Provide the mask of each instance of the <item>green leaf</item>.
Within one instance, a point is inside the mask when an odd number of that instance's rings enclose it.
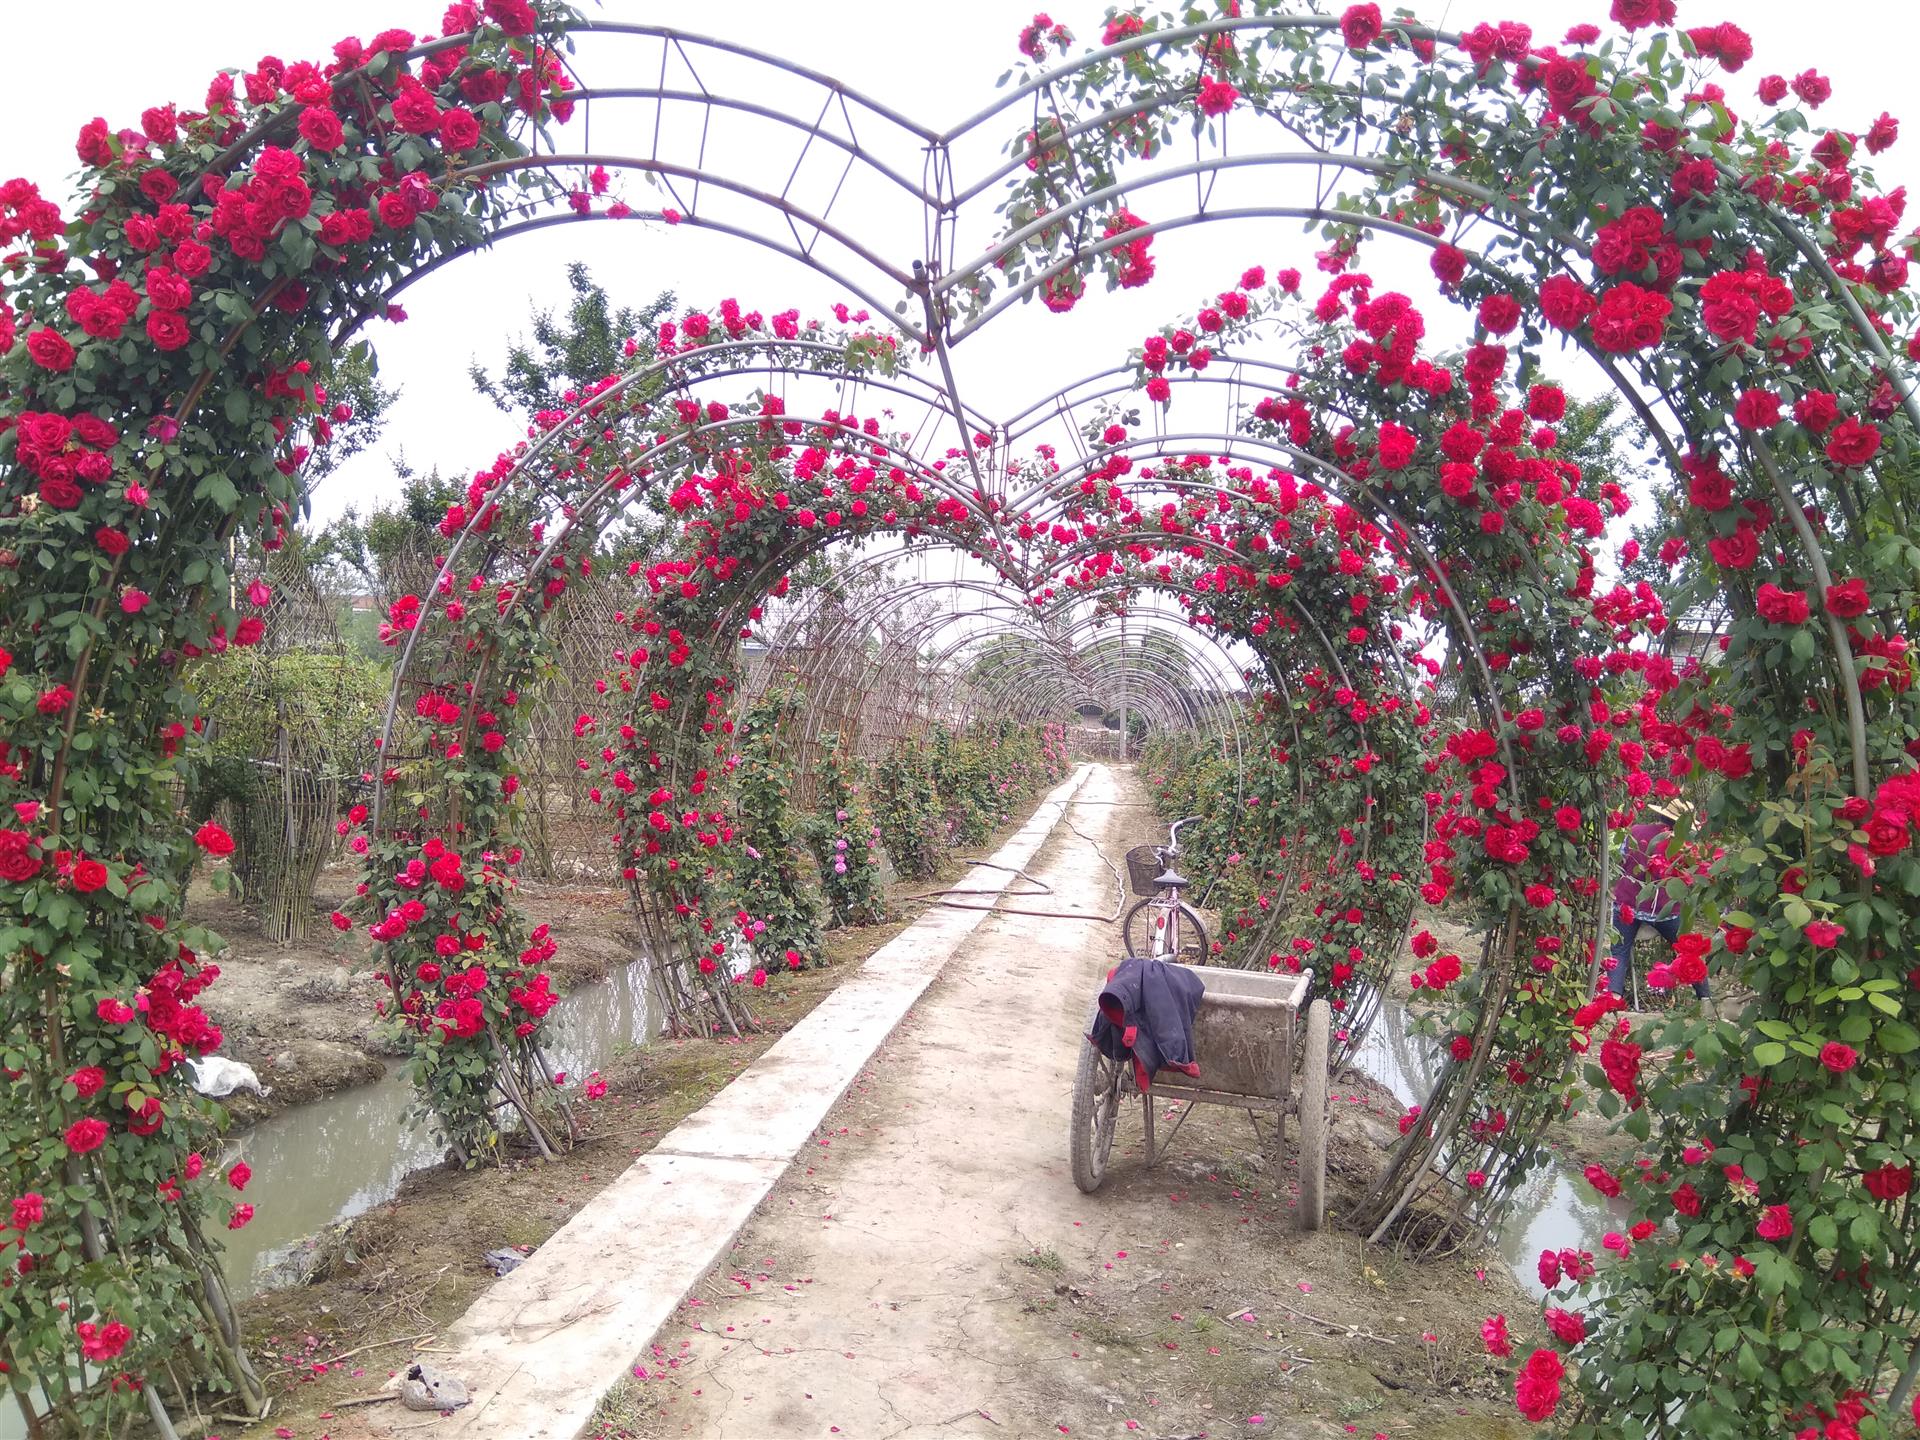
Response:
[[[1904,1021],[1892,1020],[1882,1024],[1878,1031],[1877,1042],[1880,1049],[1890,1054],[1906,1054],[1920,1047],[1920,1032]]]
[[[1769,1067],[1779,1064],[1786,1058],[1787,1052],[1786,1046],[1777,1042],[1764,1042],[1754,1048],[1752,1053],[1755,1064],[1764,1067]]]

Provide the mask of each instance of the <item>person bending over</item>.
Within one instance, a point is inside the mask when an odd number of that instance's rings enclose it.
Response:
[[[1630,827],[1626,833],[1612,895],[1617,933],[1606,980],[1613,995],[1626,1000],[1635,937],[1642,924],[1652,929],[1672,948],[1677,938],[1681,921],[1680,904],[1665,889],[1667,847],[1673,836],[1673,826],[1685,806],[1678,803],[1653,808],[1650,819]],[[1693,984],[1694,994],[1703,1001],[1710,999],[1710,985],[1704,979]]]

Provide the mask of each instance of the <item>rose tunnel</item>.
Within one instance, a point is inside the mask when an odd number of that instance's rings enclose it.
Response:
[[[551,941],[515,911],[528,692],[577,657],[557,637],[583,590],[610,597],[615,631],[572,732],[677,1021],[697,1030],[754,1023],[732,968],[810,962],[775,830],[796,774],[828,796],[895,766],[889,852],[911,850],[915,767],[974,766],[987,786],[1058,768],[1078,717],[1115,715],[1171,798],[1204,794],[1222,964],[1313,970],[1349,1054],[1375,1020],[1423,904],[1472,922],[1481,950],[1443,957],[1412,935],[1448,1062],[1351,1224],[1375,1244],[1494,1228],[1580,1085],[1641,1147],[1636,1162],[1594,1179],[1633,1209],[1604,1254],[1554,1262],[1587,1318],[1517,1371],[1520,1410],[1591,1435],[1734,1435],[1835,1423],[1900,1434],[1917,1364],[1911,1186],[1920,978],[1905,954],[1920,888],[1907,628],[1920,552],[1908,538],[1915,404],[1902,194],[1879,194],[1869,167],[1899,129],[1824,130],[1820,76],[1762,80],[1756,115],[1722,88],[1753,56],[1735,25],[1680,29],[1649,0],[1551,43],[1513,22],[1448,33],[1359,4],[1336,18],[1230,3],[1206,20],[1119,13],[1089,51],[1044,16],[1018,38],[1025,65],[979,114],[941,131],[749,46],[506,0],[452,6],[439,39],[398,32],[216,80],[203,101],[82,130],[85,207],[69,217],[25,180],[2,185],[0,799],[10,1250],[0,1354],[34,1429],[75,1434],[139,1411],[159,1429],[200,1388],[261,1401],[202,1228],[246,1218],[197,1158],[216,1120],[177,1064],[219,1042],[195,1000],[218,973],[182,909],[197,854],[231,842],[180,824],[172,786],[197,755],[185,665],[261,639],[263,599],[242,582],[301,518],[312,454],[339,420],[326,380],[410,284],[519,233],[600,221],[746,240],[850,297],[826,324],[754,296],[687,311],[478,471],[444,517],[433,579],[386,617],[396,677],[365,799],[342,821],[366,867],[355,907],[410,1037],[423,1099],[469,1163],[499,1140],[498,1092],[549,1154],[569,1128],[540,1049]],[[1595,938],[1612,934],[1609,832],[1675,797],[1694,802],[1677,976],[1711,973],[1726,1002],[1633,1031],[1596,992]],[[1074,327],[1092,289],[1166,288],[1154,243],[1200,227],[1225,252],[1113,366],[1068,382],[1029,361],[1033,394],[989,413],[967,359],[1005,326]],[[1655,463],[1631,474],[1584,448],[1575,377],[1613,394]],[[612,573],[606,537],[641,514],[663,542]]]

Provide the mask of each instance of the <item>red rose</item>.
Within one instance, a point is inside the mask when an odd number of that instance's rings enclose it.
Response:
[[[151,309],[146,321],[146,328],[150,339],[159,351],[170,352],[183,348],[191,339],[190,327],[184,316],[179,311]]]
[[[157,206],[172,200],[178,189],[178,181],[164,169],[154,167],[145,171],[140,178],[140,189],[147,199]]]
[[[1383,32],[1382,13],[1378,5],[1373,3],[1353,4],[1342,14],[1340,26],[1345,44],[1352,49],[1363,49],[1373,44]]]
[[[1788,90],[1787,83],[1784,78],[1777,75],[1769,75],[1760,81],[1757,90],[1758,95],[1762,102],[1769,105],[1776,105],[1784,98]]]
[[[372,216],[363,208],[350,208],[332,211],[322,220],[320,234],[321,243],[336,246],[363,243],[370,239],[373,232]]]
[[[1844,926],[1834,922],[1817,920],[1810,922],[1803,927],[1803,932],[1811,943],[1817,948],[1830,949],[1847,933]]]
[[[1781,1204],[1766,1207],[1756,1228],[1760,1238],[1772,1241],[1785,1239],[1793,1233],[1792,1211],[1789,1205]]]
[[[50,371],[63,372],[72,368],[76,356],[72,345],[58,332],[43,326],[27,336],[27,351],[34,363]]]
[[[83,497],[79,487],[71,480],[63,476],[55,476],[42,481],[38,488],[38,493],[42,501],[55,509],[70,510],[77,508]]]
[[[217,857],[223,857],[232,853],[235,847],[233,839],[227,831],[215,821],[207,821],[194,834],[194,841],[208,854]]]
[[[1628,281],[1611,287],[1602,297],[1592,320],[1594,344],[1606,353],[1627,353],[1656,346],[1662,338],[1665,321],[1673,306],[1666,297]]]
[[[1889,856],[1904,850],[1910,842],[1909,826],[1906,816],[1894,812],[1882,811],[1867,822],[1868,848],[1875,856]]]
[[[1840,1042],[1829,1042],[1822,1047],[1819,1056],[1821,1064],[1830,1071],[1836,1074],[1843,1074],[1853,1069],[1858,1062],[1858,1053],[1852,1047]]]
[[[1825,592],[1826,608],[1834,615],[1843,618],[1854,618],[1864,613],[1870,606],[1870,597],[1864,581],[1858,578],[1850,578],[1828,587]]]
[[[130,546],[129,537],[119,530],[103,526],[95,531],[94,538],[97,545],[104,553],[116,557],[125,553]]]
[[[1708,550],[1715,563],[1724,568],[1742,570],[1751,568],[1758,557],[1759,549],[1757,536],[1751,527],[1743,523],[1732,536],[1711,539],[1708,543]]]
[[[1586,1337],[1584,1318],[1577,1314],[1557,1307],[1549,1307],[1545,1312],[1544,1318],[1548,1328],[1559,1342],[1571,1348],[1581,1343]]]
[[[1540,422],[1555,423],[1563,419],[1566,413],[1566,397],[1564,391],[1553,385],[1533,385],[1528,392],[1526,410],[1529,417]]]
[[[427,135],[437,130],[440,120],[440,112],[431,94],[418,83],[406,86],[393,100],[391,109],[394,122],[403,130],[416,135]]]
[[[207,270],[211,263],[212,253],[209,248],[197,242],[188,240],[180,243],[174,250],[171,257],[174,270],[183,277],[196,278]]]
[[[81,1322],[74,1327],[76,1335],[81,1339],[84,1357],[90,1362],[103,1364],[119,1356],[133,1336],[130,1328],[120,1321],[110,1321],[103,1325],[97,1325],[91,1322]]]
[[[1537,1423],[1550,1419],[1557,1409],[1560,1398],[1560,1380],[1565,1371],[1563,1363],[1555,1352],[1545,1349],[1535,1349],[1515,1378],[1516,1405],[1525,1418]],[[1616,10],[1622,1],[1616,0]]]
[[[1774,624],[1796,625],[1805,623],[1809,617],[1809,606],[1805,591],[1786,591],[1771,582],[1761,584],[1756,593],[1756,607],[1761,617]]]
[[[408,228],[417,217],[418,211],[414,203],[406,193],[398,191],[390,191],[380,197],[377,208],[381,222],[390,228],[397,229]]]
[[[1748,429],[1768,429],[1779,422],[1781,411],[1781,397],[1773,392],[1759,388],[1752,388],[1743,392],[1735,408],[1735,420],[1740,427]]]
[[[104,118],[96,117],[81,128],[76,145],[76,154],[84,164],[103,167],[113,163],[112,132]]]
[[[1900,1165],[1888,1163],[1862,1174],[1862,1183],[1875,1198],[1883,1201],[1897,1199],[1907,1194],[1911,1188],[1913,1169],[1912,1164]]]
[[[76,864],[72,871],[72,883],[75,890],[81,893],[93,893],[105,887],[110,877],[106,865],[95,859],[85,859]]]
[[[1386,422],[1381,427],[1378,438],[1377,457],[1382,469],[1395,470],[1404,469],[1412,460],[1417,444],[1417,438],[1412,432],[1393,422]]]
[[[1811,108],[1816,108],[1831,96],[1832,90],[1831,83],[1811,68],[1795,76],[1791,84],[1792,91]]]
[[[465,109],[453,108],[442,113],[439,120],[440,142],[445,150],[456,152],[472,149],[479,144],[481,137],[481,128],[477,117]]]
[[[507,35],[520,36],[532,34],[537,24],[537,15],[528,0],[484,0],[483,9],[487,17]]]
[[[1211,116],[1221,116],[1232,110],[1239,98],[1239,92],[1232,84],[1209,77],[1202,77],[1199,82],[1196,98],[1196,105],[1202,113]]]
[[[236,1206],[228,1223],[228,1230],[238,1230],[245,1227],[254,1216],[254,1206],[249,1203],[243,1203]]]
[[[1576,108],[1599,92],[1598,82],[1590,72],[1586,60],[1576,56],[1559,56],[1548,61],[1539,73],[1551,113],[1591,123],[1587,118],[1578,114]]]
[[[1432,272],[1442,285],[1450,286],[1458,282],[1466,272],[1468,261],[1466,253],[1451,244],[1443,244],[1434,249],[1430,258],[1430,265]]]
[[[165,267],[156,267],[148,271],[146,279],[146,295],[154,308],[168,310],[184,310],[191,304],[193,296],[192,287],[185,277]]]
[[[89,1098],[103,1088],[106,1079],[104,1070],[98,1067],[82,1067],[68,1076],[67,1081],[74,1086],[77,1094],[81,1098]]]
[[[1676,15],[1675,0],[1613,0],[1610,15],[1613,20],[1629,31],[1657,24],[1672,25]]]
[[[299,132],[314,149],[324,152],[334,151],[344,143],[344,128],[338,115],[327,105],[315,105],[303,110],[299,122]]]
[[[1841,421],[1833,428],[1826,447],[1827,457],[1836,464],[1849,466],[1865,464],[1878,451],[1881,437],[1877,427],[1870,423],[1851,417]]]
[[[70,1152],[76,1155],[87,1154],[100,1148],[109,1133],[109,1128],[105,1122],[95,1117],[86,1117],[72,1124],[64,1133],[64,1140]]]
[[[29,851],[33,843],[29,833],[8,829],[0,829],[0,879],[10,883],[23,884],[35,877],[43,867],[43,861]]]
[[[1831,393],[1815,390],[1809,390],[1801,395],[1793,407],[1794,419],[1807,429],[1815,433],[1825,433],[1833,424],[1837,416],[1837,399]]]
[[[1684,1183],[1673,1192],[1671,1198],[1677,1213],[1690,1217],[1699,1216],[1701,1209],[1701,1198],[1690,1182]]]
[[[1519,325],[1522,314],[1520,305],[1511,296],[1498,294],[1489,296],[1482,301],[1478,309],[1478,319],[1481,326],[1491,334],[1502,335],[1509,333]]]

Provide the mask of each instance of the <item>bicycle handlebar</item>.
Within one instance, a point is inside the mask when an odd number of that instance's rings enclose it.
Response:
[[[1177,851],[1179,847],[1178,842],[1178,832],[1181,828],[1202,818],[1198,816],[1189,816],[1175,823],[1170,827],[1169,838],[1169,850]]]

